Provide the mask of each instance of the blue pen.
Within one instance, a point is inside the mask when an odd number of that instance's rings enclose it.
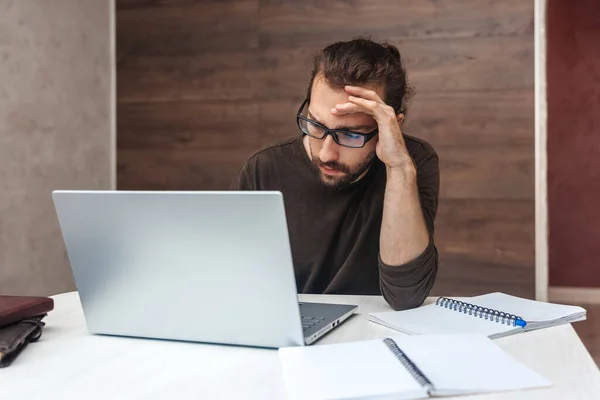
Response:
[[[515,326],[518,326],[524,328],[527,324],[527,322],[521,318],[517,318],[516,320],[515,318]]]

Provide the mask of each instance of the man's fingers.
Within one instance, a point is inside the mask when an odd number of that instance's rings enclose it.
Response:
[[[379,103],[373,100],[369,100],[364,98],[352,96],[349,96],[348,100],[352,103],[357,105],[367,110],[373,115],[376,113],[379,106]]]
[[[378,124],[386,124],[392,122],[392,120],[396,120],[396,117],[393,108],[384,103],[381,103],[377,101],[351,95],[348,98],[348,102],[344,103],[338,104],[331,110],[332,114],[339,115],[344,115],[354,113],[365,113],[371,115],[377,120]]]
[[[349,101],[354,104],[358,105],[375,118],[379,124],[388,123],[392,120],[394,120],[395,116],[392,108],[384,103],[379,103],[375,101],[357,97],[349,96]]]
[[[353,103],[347,102],[348,103],[337,104],[331,111],[333,114],[338,115],[343,115],[355,113],[366,113],[372,115],[369,111],[365,109],[361,106]]]
[[[364,88],[360,87],[347,85],[345,89],[349,94],[360,97],[377,102],[378,103],[383,103],[382,99],[379,96],[374,90]]]

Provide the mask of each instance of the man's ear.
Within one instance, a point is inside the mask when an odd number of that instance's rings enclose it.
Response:
[[[398,122],[399,125],[401,126],[405,116],[403,113],[398,113],[400,114],[397,114],[396,118]]]

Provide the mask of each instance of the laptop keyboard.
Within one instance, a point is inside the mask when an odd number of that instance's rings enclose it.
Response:
[[[321,318],[305,316],[301,316],[303,330],[306,330],[323,321],[326,318]]]

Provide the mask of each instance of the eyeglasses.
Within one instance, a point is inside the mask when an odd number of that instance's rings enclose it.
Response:
[[[310,119],[302,115],[304,108],[308,102],[306,98],[298,110],[297,117],[297,122],[300,129],[306,135],[319,139],[324,139],[327,135],[331,135],[336,143],[342,146],[352,148],[361,148],[378,133],[378,128],[368,133],[363,133],[341,129],[330,129],[317,122]]]

